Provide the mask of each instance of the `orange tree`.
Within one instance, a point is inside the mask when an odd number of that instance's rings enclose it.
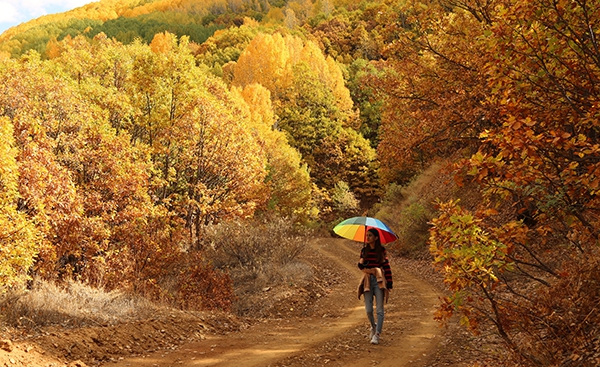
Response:
[[[186,222],[188,229],[196,231],[199,225],[231,215],[250,215],[256,206],[266,200],[262,182],[265,172],[264,154],[252,138],[249,116],[245,111],[246,103],[236,93],[230,93],[220,81],[195,64],[187,38],[178,39],[169,33],[158,33],[149,47],[137,42],[125,47],[99,34],[90,44],[82,36],[65,42],[65,51],[59,60],[66,74],[78,82],[81,91],[90,100],[108,113],[111,124],[117,131],[129,135],[132,145],[149,152],[152,163],[151,192],[157,204],[163,205]],[[198,239],[193,233],[191,239]]]
[[[78,242],[85,245],[85,252],[72,248],[64,251],[67,256],[71,255],[83,260],[87,266],[81,280],[108,288],[135,289],[139,291],[161,293],[156,284],[155,262],[172,262],[177,253],[176,248],[178,222],[175,216],[171,215],[151,200],[150,178],[154,168],[150,159],[150,150],[145,144],[132,144],[131,128],[136,112],[128,93],[128,80],[132,67],[132,55],[140,48],[135,45],[127,48],[101,35],[89,43],[84,37],[68,38],[58,44],[59,52],[48,64],[46,73],[62,77],[54,83],[77,85],[70,89],[77,97],[77,110],[86,112],[62,126],[69,133],[62,133],[69,138],[63,139],[65,147],[57,152],[62,164],[70,170],[72,179],[83,207],[82,217],[87,219],[94,230],[72,229],[85,239]],[[171,254],[168,259],[163,254]]]
[[[10,61],[4,64],[1,71],[3,80],[0,107],[3,115],[9,118],[12,123],[18,168],[19,198],[18,210],[23,213],[34,223],[41,236],[38,246],[39,255],[37,265],[41,273],[54,276],[56,263],[64,254],[73,253],[79,256],[86,242],[83,228],[85,227],[84,208],[69,172],[62,163],[56,153],[63,152],[65,147],[77,140],[77,129],[71,130],[72,122],[78,118],[77,106],[83,107],[66,83],[61,83],[44,74],[44,66],[35,54],[31,54],[16,62]],[[73,133],[69,139],[64,131]]]
[[[106,262],[114,259],[123,265],[123,253],[140,245],[139,229],[154,210],[148,191],[148,182],[151,171],[149,156],[145,147],[132,146],[128,134],[119,134],[111,127],[104,110],[88,102],[78,85],[65,76],[54,62],[41,62],[34,54],[17,62],[8,62],[4,71],[4,97],[0,102],[5,115],[9,117],[13,124],[19,171],[19,187],[20,197],[18,210],[28,216],[40,233],[39,252],[35,268],[37,274],[47,278],[60,278],[75,277],[95,285],[127,287],[128,282],[122,275],[128,273],[123,269],[107,268]]]
[[[475,329],[490,321],[513,354],[514,360],[522,365],[543,366],[573,363],[580,366],[597,365],[596,347],[600,315],[597,308],[600,297],[598,282],[599,245],[600,211],[598,192],[600,182],[599,105],[600,56],[597,40],[597,25],[600,20],[600,6],[597,2],[529,0],[525,1],[499,1],[487,15],[491,22],[477,39],[477,45],[485,54],[484,70],[491,95],[487,99],[498,110],[498,121],[481,134],[483,145],[463,166],[464,171],[480,183],[485,199],[480,210],[471,213],[452,203],[441,205],[441,215],[432,223],[431,249],[437,263],[443,266],[446,281],[452,292],[440,310],[440,317],[458,311],[464,323]],[[515,211],[512,218],[497,213],[509,213],[506,207]]]
[[[481,69],[485,62],[484,56],[475,40],[491,25],[488,17],[479,15],[487,12],[485,3],[473,2],[472,12],[464,11],[460,6],[441,1],[410,1],[403,2],[388,2],[380,7],[374,16],[379,21],[379,33],[386,45],[383,49],[383,60],[371,63],[381,71],[363,79],[379,92],[378,96],[383,102],[377,152],[381,163],[381,176],[387,182],[405,182],[417,172],[429,164],[435,157],[451,155],[459,149],[477,147],[477,137],[479,132],[496,118],[495,109],[487,100],[489,90]]]

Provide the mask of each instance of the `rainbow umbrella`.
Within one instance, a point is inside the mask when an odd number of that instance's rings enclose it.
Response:
[[[341,237],[360,242],[365,242],[366,236],[366,231],[371,228],[374,228],[378,230],[380,234],[380,239],[382,244],[393,242],[397,239],[397,235],[384,223],[380,220],[375,218],[362,216],[363,217],[355,217],[347,219],[343,221],[334,227],[333,231]]]

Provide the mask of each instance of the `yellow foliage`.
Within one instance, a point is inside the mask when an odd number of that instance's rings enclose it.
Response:
[[[326,58],[318,46],[313,41],[304,41],[296,36],[283,36],[279,34],[272,35],[260,33],[252,41],[239,57],[234,72],[233,85],[242,86],[254,83],[258,83],[270,90],[274,100],[280,100],[285,94],[289,94],[294,79],[293,67],[301,62],[309,65],[319,80],[333,93],[336,105],[342,113],[350,113],[353,106],[349,91],[346,87],[341,69],[331,57]]]
[[[273,7],[272,7],[267,14],[263,19],[263,23],[267,24],[268,25],[275,25],[282,24],[285,18],[285,14],[281,8]]]
[[[268,209],[273,210],[287,216],[293,216],[302,221],[314,220],[315,212],[314,204],[311,199],[312,187],[309,173],[306,165],[302,164],[299,152],[290,146],[284,133],[273,128],[275,120],[269,90],[258,84],[249,84],[242,90],[234,87],[233,92],[241,94],[249,109],[251,128],[255,133],[255,137],[266,153],[268,166],[267,184],[270,192]]]
[[[153,39],[150,45],[151,50],[155,53],[166,53],[172,50],[176,43],[176,36],[168,32],[164,32],[155,34]]]
[[[291,62],[293,58],[290,52],[293,48],[288,47],[288,43],[281,34],[276,34],[272,35],[260,33],[256,36],[242,53],[239,58],[234,71],[234,77],[233,84],[237,86],[244,86],[250,84],[256,83],[260,84],[269,90],[275,99],[279,99],[283,95],[285,90],[289,87],[291,80]]]
[[[254,19],[249,17],[244,17],[243,20],[243,26],[252,27],[259,27],[260,23]]]
[[[0,286],[3,291],[6,286],[22,285],[28,278],[28,271],[32,265],[34,257],[37,252],[37,235],[33,224],[29,222],[25,215],[17,210],[18,188],[18,169],[16,159],[17,152],[14,146],[13,129],[9,119],[5,117],[0,117]]]

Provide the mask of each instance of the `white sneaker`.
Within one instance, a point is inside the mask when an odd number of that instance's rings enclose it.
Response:
[[[376,336],[376,327],[373,327],[370,329],[369,340],[372,340],[374,336],[375,334]]]
[[[379,340],[380,336],[378,333],[375,333],[372,337],[370,343],[373,344],[379,344]]]

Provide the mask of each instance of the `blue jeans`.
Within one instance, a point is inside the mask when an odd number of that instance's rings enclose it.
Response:
[[[372,328],[376,328],[376,333],[381,333],[383,325],[384,317],[384,294],[383,290],[379,288],[376,277],[374,275],[370,275],[370,290],[364,293],[365,307],[366,312],[369,320],[371,324]],[[377,323],[375,323],[374,315],[373,310],[373,297],[375,296],[376,301]]]

